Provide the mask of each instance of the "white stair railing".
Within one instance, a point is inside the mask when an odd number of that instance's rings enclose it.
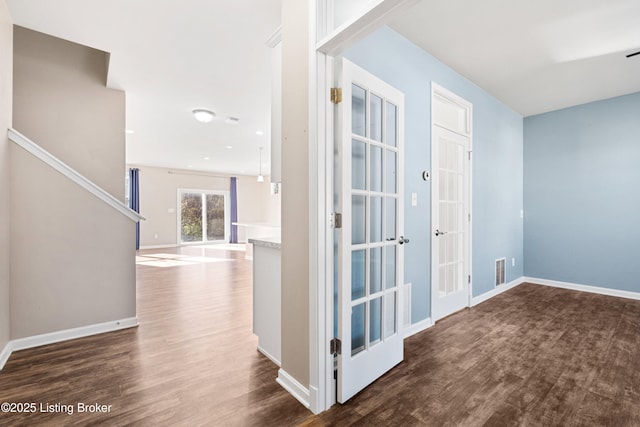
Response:
[[[74,182],[108,205],[133,221],[138,222],[145,219],[144,217],[131,209],[119,200],[103,189],[60,160],[19,132],[13,129],[8,129],[8,138],[22,148],[53,168],[54,169]]]

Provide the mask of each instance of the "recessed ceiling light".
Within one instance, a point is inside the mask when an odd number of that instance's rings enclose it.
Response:
[[[193,165],[188,165],[188,168],[193,168]]]
[[[265,133],[262,131],[258,130],[257,132],[256,130],[256,135],[262,135]]]
[[[196,120],[203,123],[208,123],[212,121],[215,116],[215,113],[211,111],[204,109],[194,109],[192,112]]]
[[[125,132],[125,133],[130,134],[134,134],[135,132],[135,131],[130,129],[126,129]]]
[[[234,148],[230,145],[227,145],[226,147],[227,149],[231,149]]]
[[[206,160],[210,160],[210,158],[209,157],[205,157],[202,159]]]
[[[227,117],[227,119],[225,121],[226,123],[231,124],[238,124],[238,123],[240,119],[236,117]]]

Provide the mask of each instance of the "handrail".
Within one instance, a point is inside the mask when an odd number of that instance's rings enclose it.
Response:
[[[22,134],[14,129],[9,128],[8,131],[8,138],[12,141],[80,186],[113,208],[133,221],[137,222],[146,219],[142,216],[128,207],[123,203],[105,190],[98,186],[65,163],[57,158]]]

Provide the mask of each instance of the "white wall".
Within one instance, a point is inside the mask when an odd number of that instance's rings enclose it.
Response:
[[[204,173],[193,171],[185,171],[144,166],[128,165],[140,169],[139,175],[140,195],[140,213],[147,219],[141,222],[141,247],[163,246],[176,245],[178,239],[177,232],[178,204],[177,193],[179,188],[188,189],[230,191],[230,177],[222,174]],[[255,176],[238,176],[237,183],[238,205],[238,222],[265,223],[280,224],[280,195],[271,195],[268,176],[263,183],[258,183]],[[244,236],[239,231],[239,241],[244,241]]]
[[[10,290],[10,242],[9,238],[10,222],[9,198],[10,188],[9,142],[6,136],[6,129],[11,127],[12,117],[12,89],[13,31],[11,19],[5,1],[0,0],[0,353],[3,350],[10,337],[10,306],[9,302]]]

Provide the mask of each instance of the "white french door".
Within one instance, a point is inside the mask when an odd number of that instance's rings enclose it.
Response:
[[[470,236],[471,224],[470,205],[471,131],[471,105],[454,95],[441,88],[437,88],[432,98],[433,117],[432,130],[432,165],[433,169],[432,200],[432,320],[436,321],[465,307],[469,306],[471,278],[470,271]]]
[[[341,343],[341,352],[338,357],[337,399],[342,404],[394,366],[403,360],[403,337],[401,331],[401,294],[403,275],[403,179],[402,172],[404,95],[396,89],[343,58],[338,78],[342,92],[342,101],[336,109],[338,176],[335,180],[338,208],[342,215],[342,227],[336,230],[338,282],[337,333]]]

